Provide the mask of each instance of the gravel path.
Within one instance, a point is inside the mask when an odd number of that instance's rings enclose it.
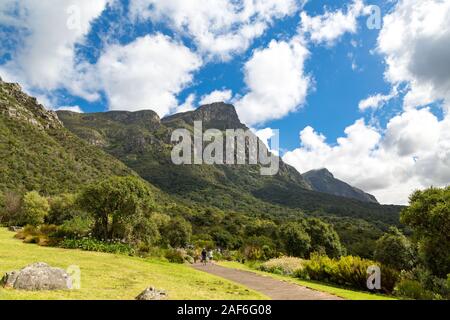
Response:
[[[274,300],[342,300],[342,298],[326,293],[317,291],[298,285],[288,282],[275,279],[268,276],[264,276],[253,272],[229,268],[224,267],[214,264],[208,264],[205,266],[201,264],[194,264],[193,267],[198,270],[206,272],[235,282],[243,285],[249,288],[259,292],[269,297]]]

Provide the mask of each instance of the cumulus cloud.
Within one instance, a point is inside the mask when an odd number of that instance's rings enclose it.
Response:
[[[270,120],[282,118],[291,112],[295,110],[304,103],[310,83],[309,77],[305,74],[304,65],[309,53],[301,38],[295,37],[289,41],[280,41],[272,40],[267,48],[260,49],[256,50],[244,66],[245,82],[249,92],[235,102],[236,108],[240,118],[245,123],[249,125],[258,125]]]
[[[23,0],[3,0],[1,6],[0,22],[15,30],[2,36],[13,37],[20,43],[11,53],[12,59],[0,67],[0,72],[7,81],[19,82],[26,88],[36,90],[41,93],[51,91],[63,87],[67,89],[72,93],[91,101],[98,98],[97,94],[86,88],[85,84],[87,80],[86,65],[76,65],[74,49],[75,44],[83,39],[90,29],[91,22],[102,13],[108,1],[104,0],[93,1],[87,0],[51,0],[45,1]]]
[[[336,177],[373,194],[383,203],[406,204],[409,195],[415,188],[424,188],[431,185],[438,186],[443,186],[450,181],[450,116],[440,120],[431,113],[429,109],[425,108],[419,110],[411,109],[391,119],[383,133],[368,125],[361,119],[345,129],[345,136],[338,139],[336,144],[328,144],[325,137],[310,127],[303,129],[300,134],[301,147],[285,154],[283,160],[297,168],[301,172],[322,167],[326,167],[334,173]]]
[[[202,97],[200,103],[202,105],[208,104],[216,102],[224,102],[226,103],[230,101],[232,97],[232,91],[230,90],[215,90],[210,93],[203,96]]]
[[[295,14],[305,1],[291,0],[258,0],[246,1],[210,0],[206,1],[200,0],[130,0],[130,16],[135,19],[166,23],[177,31],[191,36],[201,52],[225,60],[229,59],[233,53],[241,53],[249,47],[254,39],[260,37],[275,19],[281,18]]]
[[[366,13],[369,8],[365,6],[363,0],[354,0],[352,4],[347,9],[345,12],[341,9],[334,11],[326,11],[324,14],[311,17],[304,11],[300,13],[301,19],[300,31],[305,34],[309,34],[311,41],[317,44],[323,44],[332,45],[342,36],[346,33],[356,33],[357,29],[357,19],[362,15]]]
[[[179,113],[186,112],[190,111],[195,110],[195,105],[196,95],[194,94],[189,94],[184,103],[180,105],[176,108],[175,113]]]
[[[388,94],[387,95],[379,94],[372,95],[363,100],[362,99],[359,103],[359,108],[362,112],[368,109],[378,109],[380,108],[389,101],[394,98],[397,97],[398,93],[397,88],[393,88],[393,90]]]
[[[257,130],[258,129],[251,128],[252,132],[261,140],[269,151],[274,154],[278,156],[279,154],[279,150],[278,146],[279,140],[279,131],[268,127],[268,128],[261,129]]]
[[[110,45],[101,56],[95,67],[96,72],[100,82],[101,87],[107,95],[110,110],[125,110],[134,111],[144,109],[152,109],[162,117],[176,110],[178,103],[176,95],[192,81],[193,74],[202,64],[201,59],[181,43],[161,34],[141,37],[126,45]]]
[[[429,104],[436,101],[443,100],[448,111],[450,104],[450,1],[426,0],[421,1],[407,0],[400,0],[392,12],[384,17],[383,26],[378,38],[378,51],[384,55],[387,68],[385,75],[387,80],[394,84],[401,83],[408,83],[409,90],[404,100],[404,105],[406,109]]]

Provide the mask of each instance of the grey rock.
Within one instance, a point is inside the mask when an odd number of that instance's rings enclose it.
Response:
[[[167,293],[163,290],[158,290],[153,287],[150,287],[146,289],[134,299],[139,300],[164,300],[168,298],[168,297]]]
[[[72,289],[72,279],[63,269],[51,267],[47,263],[39,262],[27,266],[19,271],[13,271],[6,274],[1,281],[4,287],[7,287],[15,289],[35,291],[40,290],[63,290]]]

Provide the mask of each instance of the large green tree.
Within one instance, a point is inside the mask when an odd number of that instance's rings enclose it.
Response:
[[[395,227],[391,227],[388,232],[378,239],[375,246],[374,257],[375,260],[398,270],[410,270],[414,265],[415,259],[414,255],[415,251],[413,246],[409,239],[405,236]]]
[[[445,188],[430,188],[423,191],[417,191],[412,194],[409,199],[409,207],[405,208],[401,213],[401,222],[407,225],[413,230],[415,239],[418,243],[419,247],[419,252],[425,266],[435,275],[445,279],[450,272],[450,186]]]
[[[155,225],[142,221],[149,218],[150,213],[154,203],[153,197],[150,189],[142,180],[132,176],[126,177],[112,177],[97,183],[92,184],[86,187],[79,196],[78,201],[80,207],[93,215],[95,220],[94,235],[103,239],[125,239],[126,241],[143,240],[138,237],[144,238],[141,233],[145,230],[149,230],[156,235],[155,229]]]
[[[286,252],[290,255],[297,257],[305,258],[309,254],[311,247],[311,239],[304,227],[301,223],[293,222],[289,222],[282,226],[281,231],[281,235],[282,239]]]
[[[339,236],[331,225],[317,218],[308,218],[305,223],[307,231],[311,239],[311,252],[320,252],[324,251],[329,257],[337,257],[341,256],[344,250],[341,244]]]

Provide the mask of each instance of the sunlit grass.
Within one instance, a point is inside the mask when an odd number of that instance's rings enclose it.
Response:
[[[223,299],[227,300],[244,299],[268,299],[265,296],[242,286],[218,277],[195,270],[187,265],[174,264],[157,260],[148,260],[140,258],[94,252],[45,247],[41,247],[33,244],[26,244],[13,238],[14,234],[0,227],[0,277],[7,271],[18,269],[35,262],[45,262],[56,267],[66,268],[71,265],[78,265],[81,270],[81,290],[63,291],[32,292],[0,288],[0,299],[105,299],[109,300],[120,299],[133,299],[148,286],[153,286],[167,291],[170,299]]]

